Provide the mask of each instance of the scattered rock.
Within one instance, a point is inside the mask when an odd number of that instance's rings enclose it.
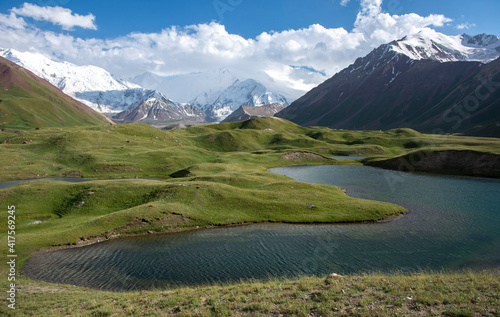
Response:
[[[292,152],[284,154],[280,157],[281,160],[288,161],[302,161],[306,160],[321,161],[333,161],[333,159],[315,153],[307,152],[302,152],[298,151],[296,152]]]
[[[330,274],[326,277],[324,282],[326,285],[330,285],[332,282],[334,280],[343,278],[344,277],[340,275],[335,273],[331,273],[333,274]]]

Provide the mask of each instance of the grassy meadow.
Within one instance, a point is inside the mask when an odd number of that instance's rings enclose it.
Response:
[[[0,190],[0,202],[5,216],[1,217],[0,238],[7,242],[7,206],[16,205],[16,248],[18,272],[32,253],[56,247],[82,245],[122,235],[167,232],[234,224],[264,222],[327,223],[377,221],[407,212],[402,208],[393,204],[351,198],[339,187],[297,182],[287,177],[269,173],[271,167],[295,164],[362,164],[355,161],[331,159],[332,155],[355,155],[375,157],[392,157],[423,149],[436,151],[458,149],[500,154],[500,139],[454,136],[424,135],[409,129],[399,129],[388,131],[346,131],[317,127],[304,128],[283,119],[269,118],[164,131],[142,124],[108,125],[77,127],[60,127],[22,130],[4,129],[0,133],[0,181],[52,177],[86,177],[94,180],[81,183],[49,181],[28,182]],[[377,274],[338,278],[310,277],[256,281],[146,292],[112,293],[35,281],[19,275],[16,316],[46,316],[197,315],[201,316],[264,315],[274,314],[303,316],[443,314],[454,315],[494,315],[499,313],[498,274],[490,273],[428,274],[383,276]],[[0,246],[0,251],[6,259],[8,249],[6,242]],[[0,313],[11,314],[5,305],[0,305]],[[1,265],[0,272],[6,277],[8,265]],[[7,279],[2,279],[0,286],[7,288]]]

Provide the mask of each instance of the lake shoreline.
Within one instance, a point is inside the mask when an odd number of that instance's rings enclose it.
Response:
[[[402,217],[409,213],[409,210],[405,210],[405,212],[396,214],[388,215],[385,219],[375,220],[332,222],[298,222],[276,221],[271,221],[249,222],[239,223],[203,225],[194,227],[174,228],[161,231],[155,231],[140,233],[132,233],[104,234],[96,236],[87,237],[79,240],[75,243],[58,245],[54,245],[49,247],[31,252],[31,255],[67,249],[80,248],[108,241],[126,238],[140,237],[154,235],[166,235],[180,233],[184,233],[204,230],[217,229],[231,228],[256,225],[266,224],[306,226],[307,225],[317,226],[328,225],[334,226],[337,225],[343,225],[347,226],[351,225],[370,224],[375,224],[389,222]]]
[[[367,166],[372,166],[397,171],[413,173],[414,172],[420,172],[433,175],[454,176],[464,176],[490,178],[496,179],[500,178],[500,155],[491,153],[469,150],[420,150],[399,156],[383,159],[371,158],[363,159],[362,163]]]

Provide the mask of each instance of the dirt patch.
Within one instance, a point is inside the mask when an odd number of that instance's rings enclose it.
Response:
[[[212,134],[208,137],[208,141],[212,142],[216,142],[215,141],[217,137],[217,136],[216,134]]]
[[[192,222],[193,220],[180,214],[172,213],[163,218],[159,219],[148,220],[144,219],[138,219],[129,224],[119,228],[115,229],[112,233],[112,235],[134,232],[134,231],[143,230],[150,228],[161,229],[162,232],[168,232],[173,231],[177,228],[185,226]],[[151,205],[151,209],[155,206]]]
[[[27,294],[48,293],[64,293],[68,291],[65,287],[60,287],[56,284],[52,285],[41,285],[35,282],[30,285],[21,285],[23,284],[16,285],[16,291],[20,293]]]
[[[80,171],[75,170],[71,170],[71,171],[64,172],[62,176],[65,177],[83,177],[83,173]]]
[[[59,248],[64,248],[74,246],[81,246],[88,245],[123,236],[129,236],[145,234],[178,232],[185,230],[194,222],[194,220],[177,213],[172,213],[163,218],[148,220],[143,218],[137,219],[126,225],[105,233],[101,235],[82,238],[75,243],[77,244],[70,245],[56,246]],[[155,207],[150,204],[151,209]],[[191,229],[197,228],[195,226]]]
[[[335,161],[332,159],[319,154],[308,152],[289,152],[291,153],[283,154],[280,158],[281,160],[288,161],[296,162],[297,161],[325,161],[323,162],[330,161]]]

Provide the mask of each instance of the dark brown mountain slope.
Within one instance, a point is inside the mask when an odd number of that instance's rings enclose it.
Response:
[[[442,63],[430,60],[415,60],[390,50],[388,45],[383,45],[363,58],[358,58],[356,62],[309,92],[276,115],[305,126],[317,125],[340,129],[378,129],[385,130],[403,127],[411,128],[424,132],[454,133],[467,130],[479,125],[488,125],[500,121],[500,58],[486,65],[476,62],[452,62]]]

